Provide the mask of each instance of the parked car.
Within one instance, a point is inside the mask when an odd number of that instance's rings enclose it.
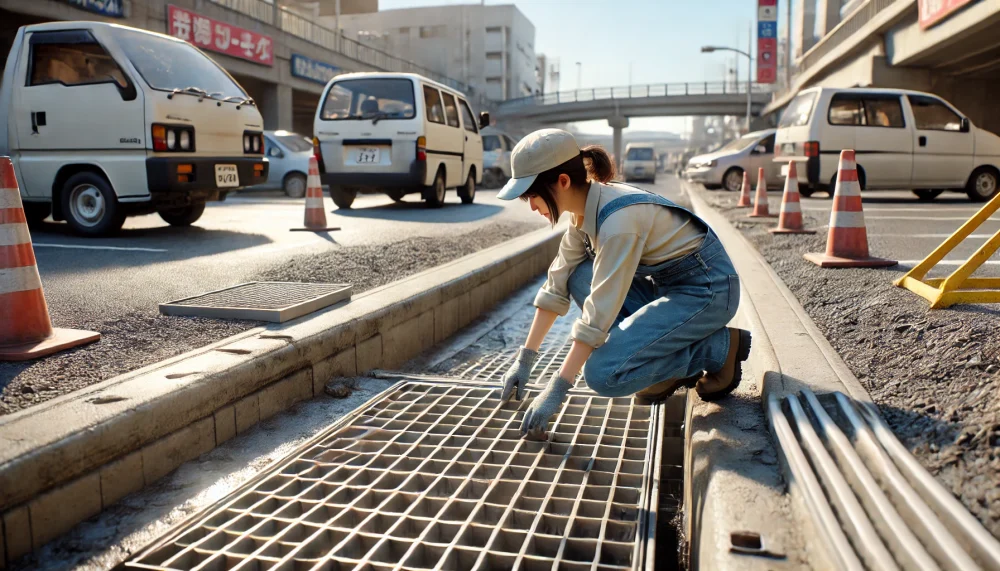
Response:
[[[780,177],[780,166],[773,161],[775,140],[775,129],[768,129],[760,131],[752,132],[730,141],[715,151],[695,156],[689,160],[685,175],[691,181],[703,184],[707,188],[723,188],[728,191],[737,192],[741,190],[744,171],[750,174],[751,184],[756,184],[758,169],[764,168],[765,179],[769,187],[780,187],[783,183]]]
[[[863,88],[813,88],[801,91],[788,105],[779,122],[777,134],[778,161],[797,160],[805,167],[797,169],[802,194],[807,196],[818,190],[826,190],[832,197],[836,181],[839,152],[844,149],[855,149],[859,181],[863,189],[910,189],[922,200],[932,200],[944,191],[964,191],[975,202],[985,201],[997,194],[1000,177],[1000,137],[977,127],[951,104],[933,94],[907,90]]]
[[[261,113],[243,88],[218,64],[187,42],[161,34],[114,24],[85,21],[45,23],[21,27],[15,35],[0,85],[0,155],[11,155],[28,219],[38,222],[50,214],[56,220],[66,220],[75,231],[84,235],[103,235],[119,230],[127,216],[157,212],[169,225],[188,226],[200,218],[208,201],[225,199],[226,193],[267,180]]]
[[[282,130],[264,132],[265,154],[269,161],[269,172],[267,182],[254,188],[263,189],[282,189],[289,197],[298,198],[305,196],[307,185],[307,178],[309,167],[309,160],[313,155],[313,146],[311,140],[293,132]]]
[[[484,188],[497,188],[503,186],[511,176],[511,167],[510,154],[516,143],[510,136],[491,127],[487,127],[482,130],[483,144],[483,166],[484,170],[483,183]]]
[[[625,159],[622,165],[622,171],[625,182],[633,180],[644,180],[652,183],[655,182],[656,172],[656,161],[655,150],[653,145],[645,143],[630,143],[626,146],[625,155]]]
[[[319,168],[322,181],[329,185],[331,197],[339,208],[350,208],[358,193],[385,193],[397,201],[411,193],[420,193],[428,206],[439,207],[444,204],[447,188],[457,188],[461,202],[468,204],[473,203],[476,187],[483,177],[483,147],[479,129],[489,124],[489,113],[482,113],[477,121],[464,95],[460,92],[422,76],[410,73],[353,73],[335,76],[326,86],[316,112],[314,128],[314,143],[319,149]]]

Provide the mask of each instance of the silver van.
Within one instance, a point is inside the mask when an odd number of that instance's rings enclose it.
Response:
[[[751,184],[755,185],[759,167],[763,169],[768,186],[780,188],[783,184],[779,164],[774,163],[775,128],[752,132],[730,141],[715,151],[695,156],[689,160],[685,175],[692,182],[701,183],[707,188],[723,188],[728,191],[737,192],[741,191],[743,172],[749,173]]]

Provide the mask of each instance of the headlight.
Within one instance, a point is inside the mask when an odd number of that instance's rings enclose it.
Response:
[[[243,138],[243,148],[245,154],[259,154],[263,153],[263,134],[260,132],[244,131]]]
[[[244,152],[248,153],[249,152],[250,152],[252,147],[250,135],[244,134],[243,139],[243,144]]]
[[[190,126],[179,126],[159,124],[153,124],[151,128],[152,142],[153,150],[161,152],[177,152],[184,151],[189,152],[194,150],[195,145],[194,128]]]
[[[252,144],[253,152],[258,153],[256,152],[260,152],[260,141],[258,137],[254,136],[253,138],[252,136]]]
[[[190,150],[191,146],[191,140],[190,133],[186,130],[180,132],[179,141],[180,149],[186,151]]]
[[[168,129],[166,133],[166,142],[168,150],[175,150],[176,147],[177,137],[176,131],[173,129]]]

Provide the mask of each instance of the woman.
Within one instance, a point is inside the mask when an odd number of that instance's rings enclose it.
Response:
[[[535,298],[536,313],[526,341],[503,380],[502,402],[521,398],[541,343],[557,317],[567,313],[571,297],[582,309],[582,317],[572,325],[572,347],[557,373],[526,410],[520,431],[537,435],[546,429],[549,419],[559,410],[581,367],[588,386],[602,396],[617,397],[633,394],[648,402],[664,399],[681,386],[694,387],[704,400],[719,399],[734,390],[741,380],[740,363],[748,358],[751,340],[749,331],[725,327],[735,314],[739,300],[739,280],[729,258],[715,234],[700,218],[662,197],[633,187],[609,183],[615,173],[613,162],[603,149],[591,146],[581,150],[570,133],[555,128],[533,132],[517,144],[511,155],[513,177],[497,196],[505,201],[520,198],[554,225],[562,212],[569,212],[571,224],[561,241],[559,253],[548,270],[548,279]]]

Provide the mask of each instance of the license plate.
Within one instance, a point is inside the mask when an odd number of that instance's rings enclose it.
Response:
[[[356,162],[359,164],[371,164],[380,162],[380,149],[376,147],[359,147],[356,152]]]
[[[643,174],[644,172],[644,168],[642,167],[637,167],[634,171],[638,174]]]
[[[232,164],[223,164],[219,165],[215,165],[215,172],[217,187],[222,188],[235,187],[239,187],[239,178],[237,166]]]
[[[785,164],[780,167],[780,170],[781,176],[787,176],[788,174],[789,168],[789,164]]]

